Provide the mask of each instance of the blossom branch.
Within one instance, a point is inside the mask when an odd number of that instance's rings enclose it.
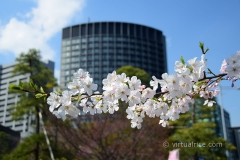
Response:
[[[131,122],[131,127],[140,129],[144,116],[155,117],[159,117],[159,124],[165,127],[169,124],[168,121],[179,119],[181,113],[186,113],[189,109],[189,103],[194,103],[194,98],[197,94],[205,99],[204,105],[211,107],[215,102],[211,99],[217,96],[219,92],[217,89],[219,83],[223,78],[225,76],[232,80],[232,84],[240,78],[240,51],[223,62],[220,72],[222,72],[216,76],[209,68],[208,70],[213,76],[206,77],[206,71],[207,67],[204,57],[209,48],[205,50],[203,43],[200,43],[200,47],[202,51],[201,60],[197,60],[197,57],[189,60],[188,59],[187,64],[181,56],[180,61],[176,61],[174,69],[176,73],[170,75],[166,73],[162,74],[162,79],[157,79],[154,75],[149,83],[152,88],[143,86],[141,85],[141,81],[135,76],[131,77],[127,77],[125,73],[117,75],[115,71],[109,74],[106,79],[103,79],[103,93],[96,93],[97,88],[97,84],[94,84],[90,74],[81,69],[73,74],[74,79],[68,83],[67,88],[70,90],[66,90],[61,93],[56,92],[46,93],[42,90],[35,89],[35,91],[31,91],[15,86],[14,87],[23,91],[31,93],[35,93],[37,98],[43,97],[47,97],[47,103],[50,105],[49,110],[59,118],[64,120],[68,117],[76,117],[81,114],[80,109],[85,113],[90,113],[91,115],[103,113],[108,113],[113,114],[114,112],[119,110],[119,102],[121,101],[126,103],[129,105],[126,109],[127,117]],[[160,84],[161,92],[156,92]],[[76,103],[71,102],[76,100]]]
[[[205,80],[210,79],[208,80],[216,78],[221,78],[227,75],[227,73],[224,73],[220,74],[212,76],[206,77],[198,80],[201,81]]]

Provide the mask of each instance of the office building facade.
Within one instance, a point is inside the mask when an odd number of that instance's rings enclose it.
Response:
[[[150,76],[154,75],[159,78],[161,78],[162,73],[167,72],[167,65],[166,48],[165,37],[162,32],[156,29],[138,24],[118,22],[96,22],[94,23],[88,23],[76,25],[64,28],[62,32],[62,43],[61,66],[60,86],[65,89],[67,84],[72,78],[72,74],[81,68],[89,72],[93,78],[94,82],[98,84],[99,88],[102,88],[102,79],[106,78],[108,74],[122,66],[127,65],[131,65],[145,70]]]
[[[35,116],[30,114],[29,115],[25,115],[22,120],[16,120],[18,121],[13,120],[11,115],[10,112],[14,105],[16,105],[20,98],[20,95],[18,94],[9,93],[9,85],[12,84],[16,84],[18,85],[20,81],[23,82],[29,82],[30,78],[30,74],[21,75],[21,74],[14,76],[13,76],[12,72],[14,68],[17,64],[17,62],[16,62],[6,65],[0,66],[0,124],[3,126],[11,128],[13,130],[21,133],[21,137],[25,137],[29,135],[29,133],[33,131],[33,129],[31,125],[33,120],[35,119]],[[42,62],[42,64],[46,66],[53,71],[54,71],[54,62],[50,61]]]
[[[237,149],[231,152],[232,154],[231,160],[240,160],[240,126],[236,127],[231,127],[231,133],[233,137],[233,144],[236,148]]]

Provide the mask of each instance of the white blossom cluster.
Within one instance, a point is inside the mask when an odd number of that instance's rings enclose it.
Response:
[[[240,51],[237,51],[237,53],[230,56],[230,58],[228,58],[222,62],[222,65],[220,71],[222,73],[227,73],[227,76],[231,79],[236,80],[234,79],[239,79],[240,77]]]
[[[61,96],[56,92],[51,92],[49,98],[48,96],[47,103],[50,105],[49,110],[59,118],[61,118],[64,120],[66,119],[66,115],[73,117],[78,117],[76,116],[80,115],[80,111],[77,106],[79,105],[74,105],[73,101],[77,98],[80,98],[78,97],[74,98],[74,96],[84,94],[86,93],[87,95],[91,96],[93,92],[93,90],[97,90],[97,84],[93,84],[93,80],[90,76],[88,72],[86,72],[81,69],[79,69],[75,74],[74,72],[74,77],[73,81],[68,83],[68,87],[70,90],[63,91]],[[80,104],[83,106],[83,110],[87,112],[91,110],[85,107],[90,103],[88,102],[87,102],[86,98],[83,98]]]
[[[127,115],[127,118],[131,120],[131,127],[140,129],[142,125],[143,119],[146,116],[153,117],[159,117],[160,119],[159,123],[164,127],[168,125],[169,120],[175,120],[179,118],[180,113],[184,113],[189,110],[189,103],[194,103],[194,96],[199,95],[205,99],[204,105],[211,106],[216,102],[210,99],[217,96],[219,92],[216,88],[218,85],[218,80],[207,79],[205,71],[206,69],[206,62],[203,54],[198,62],[196,57],[187,61],[186,64],[182,57],[180,61],[176,61],[175,68],[176,73],[170,75],[166,73],[162,74],[162,80],[157,79],[154,75],[150,83],[151,88],[141,85],[141,81],[135,76],[128,78],[125,73],[117,75],[115,71],[109,74],[106,79],[103,79],[103,93],[101,94],[92,92],[97,90],[97,85],[93,83],[93,80],[88,73],[80,69],[73,75],[74,77],[73,81],[68,83],[68,90],[61,93],[52,92],[46,101],[50,105],[49,110],[59,118],[66,119],[66,116],[77,117],[80,113],[80,108],[85,113],[90,113],[91,115],[98,114],[103,112],[113,114],[114,112],[119,110],[119,102],[122,101],[128,104],[126,111]],[[232,56],[224,62],[221,68],[221,73],[227,73],[228,77],[240,78],[240,52],[237,52],[237,54]],[[156,93],[160,84],[161,92]]]

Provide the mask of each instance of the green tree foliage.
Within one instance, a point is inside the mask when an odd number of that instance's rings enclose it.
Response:
[[[1,159],[6,160],[27,160],[34,159],[36,155],[32,154],[36,148],[35,149],[35,144],[38,143],[39,143],[40,150],[39,159],[43,160],[47,160],[50,159],[50,155],[49,153],[48,146],[47,146],[44,134],[40,133],[41,134],[34,134],[24,139],[19,145],[11,154],[6,155]],[[55,158],[60,158],[64,157],[68,159],[73,159],[73,155],[68,152],[65,151],[67,150],[63,150],[59,148],[54,148],[53,151]]]
[[[9,152],[10,150],[10,136],[4,132],[1,132],[0,130],[0,159],[2,159],[3,155]]]
[[[15,93],[17,89],[18,90],[23,89],[33,91],[33,92],[37,91],[42,92],[40,91],[50,92],[55,85],[56,87],[56,79],[54,78],[52,70],[49,69],[45,66],[43,64],[40,60],[41,60],[40,52],[34,49],[30,49],[28,53],[21,53],[19,57],[16,60],[18,63],[15,67],[13,71],[13,76],[24,74],[24,75],[29,74],[30,76],[31,81],[27,82],[20,82],[19,85],[13,84],[10,85],[10,89],[16,89],[9,91]],[[34,94],[29,93],[25,93],[21,91],[19,91],[16,93],[20,94],[21,94],[21,98],[16,106],[14,106],[14,110],[12,110],[12,116],[14,120],[20,119],[26,114],[33,113],[38,114],[39,111],[35,108],[41,109],[39,108],[43,109],[47,107],[46,103],[45,103],[40,99],[35,98]]]
[[[139,68],[134,67],[129,65],[125,66],[123,66],[118,69],[117,68],[117,72],[116,70],[117,74],[125,73],[128,77],[137,76],[141,81],[143,86],[144,85],[149,86],[150,78],[149,74],[145,71]]]
[[[18,63],[18,65],[14,68],[13,73],[14,75],[25,74],[30,74],[30,77],[34,84],[38,85],[36,86],[41,86],[47,92],[48,90],[51,91],[53,87],[57,85],[56,83],[56,79],[54,78],[52,70],[48,69],[47,66],[43,65],[42,61],[41,63],[41,58],[40,51],[33,49],[31,49],[27,52],[29,53],[21,53],[17,59],[16,60]]]
[[[220,120],[217,113],[217,104],[212,107],[203,106],[203,99],[197,98],[194,105],[192,105],[190,111],[186,113],[181,115],[180,119],[171,122],[170,125],[173,129],[173,133],[168,140],[170,145],[168,150],[172,150],[180,147],[180,159],[188,159],[193,158],[197,160],[198,158],[211,159],[216,159],[223,160],[227,159],[226,156],[226,150],[233,150],[235,147],[231,144],[227,142],[221,137],[217,135],[220,131],[220,128],[216,122]],[[176,144],[174,145],[171,144]]]
[[[20,75],[30,75],[31,81],[27,82],[20,82],[19,85],[13,84],[10,85],[10,92],[15,93],[20,95],[20,99],[17,104],[13,108],[11,111],[12,116],[14,120],[18,120],[23,118],[23,116],[28,115],[35,114],[35,122],[33,122],[35,126],[35,135],[33,135],[31,141],[34,141],[34,137],[35,139],[37,141],[30,146],[26,145],[27,146],[19,145],[15,151],[23,152],[27,154],[35,154],[35,159],[39,159],[40,148],[40,143],[36,137],[41,135],[40,132],[40,120],[39,116],[40,108],[43,112],[48,111],[48,105],[40,98],[35,98],[34,94],[31,94],[31,91],[39,93],[46,91],[46,92],[50,92],[55,85],[56,87],[56,80],[53,75],[53,72],[42,64],[41,59],[40,52],[34,49],[30,49],[27,53],[21,53],[19,57],[15,60],[18,62],[13,71],[13,76]],[[28,93],[21,92],[26,90]],[[33,145],[36,147],[32,150]],[[29,152],[24,151],[28,150]],[[28,140],[30,139],[26,139],[26,141]],[[40,152],[43,153],[45,152]]]

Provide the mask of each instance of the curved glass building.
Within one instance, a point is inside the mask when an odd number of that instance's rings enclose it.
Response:
[[[166,46],[165,37],[160,30],[138,24],[119,22],[95,22],[93,23],[85,23],[64,28],[62,32],[62,43],[61,66],[61,73],[60,86],[64,88],[66,87],[66,83],[72,79],[72,73],[81,68],[89,72],[93,78],[95,83],[97,83],[100,88],[102,88],[102,79],[106,78],[108,73],[109,73],[124,65],[131,65],[145,70],[150,76],[154,75],[159,78],[161,77],[162,73],[167,72],[167,67]]]

